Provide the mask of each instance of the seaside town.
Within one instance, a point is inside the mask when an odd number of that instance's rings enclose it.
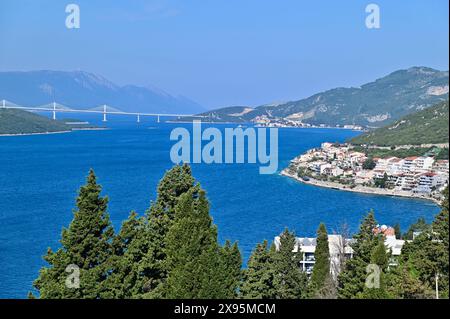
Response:
[[[374,193],[412,197],[417,197],[440,200],[442,192],[449,183],[449,160],[437,160],[432,156],[415,156],[403,158],[394,157],[380,158],[370,158],[364,153],[355,150],[351,144],[340,144],[325,142],[318,148],[312,149],[292,160],[290,166],[281,173],[294,178],[303,182],[322,186],[368,193]]]
[[[344,125],[340,125],[330,126],[325,124],[321,124],[315,125],[307,123],[297,120],[290,119],[289,117],[285,118],[270,118],[265,115],[258,116],[251,121],[254,122],[256,127],[263,127],[286,128],[338,128],[349,129],[359,131],[364,131],[363,127],[359,125],[350,125],[352,124]]]

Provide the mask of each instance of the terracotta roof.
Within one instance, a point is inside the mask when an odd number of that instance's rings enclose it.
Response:
[[[383,225],[384,226],[380,226],[373,229],[374,234],[376,235],[381,234],[385,236],[395,236],[395,229],[392,227],[387,227]]]

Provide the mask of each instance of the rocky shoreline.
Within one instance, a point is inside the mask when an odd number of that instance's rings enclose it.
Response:
[[[280,175],[288,177],[293,179],[302,183],[320,187],[328,188],[345,191],[361,193],[377,195],[391,196],[411,198],[418,199],[428,200],[433,202],[439,205],[440,203],[437,199],[427,196],[420,195],[409,192],[403,191],[394,190],[377,188],[372,187],[358,186],[351,188],[345,185],[333,182],[323,181],[318,180],[311,178],[305,180],[293,174],[289,173],[287,168],[281,171]]]

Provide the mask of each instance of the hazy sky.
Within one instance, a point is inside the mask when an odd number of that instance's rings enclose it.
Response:
[[[336,0],[325,1],[277,0],[156,0],[143,1],[69,0],[0,0],[0,71],[13,70],[83,70],[99,74],[119,84],[133,84],[158,87],[172,94],[182,94],[209,108],[232,105],[253,105],[303,98],[322,90],[340,86],[357,86],[398,69],[419,65],[448,70],[449,47],[448,38],[448,0],[388,0],[384,1]],[[365,25],[365,6],[370,3],[377,3],[381,10],[381,29],[367,29]],[[77,3],[81,11],[81,29],[67,29],[65,8],[68,3]]]

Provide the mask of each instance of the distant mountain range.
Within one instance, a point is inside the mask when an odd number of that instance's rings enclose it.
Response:
[[[449,71],[440,71],[425,67],[413,67],[408,69],[396,71],[373,82],[365,84],[360,87],[342,88],[337,88],[322,92],[301,100],[272,105],[264,105],[254,108],[243,106],[226,107],[201,114],[210,117],[213,121],[226,122],[244,122],[257,121],[261,119],[271,119],[282,118],[299,121],[315,125],[323,124],[332,126],[341,125],[360,125],[366,127],[380,127],[393,122],[403,116],[419,111],[437,103],[448,99],[449,85]]]
[[[404,117],[389,125],[353,138],[350,142],[354,144],[366,144],[382,146],[414,145],[427,144],[449,143],[449,102],[445,101],[426,109]]]
[[[54,101],[73,108],[87,109],[105,104],[124,111],[137,112],[180,113],[188,114],[201,112],[206,110],[194,101],[182,96],[174,96],[162,91],[162,90],[131,85],[120,86],[100,76],[90,73],[79,71],[68,72],[60,71],[31,71],[29,72],[0,72],[0,99],[5,99],[20,105],[31,106],[45,105]]]

